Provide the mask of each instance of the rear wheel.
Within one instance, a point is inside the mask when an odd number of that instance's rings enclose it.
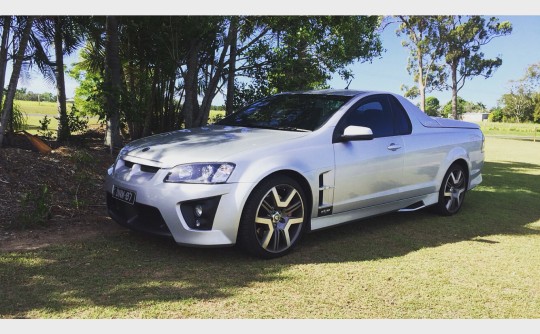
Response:
[[[244,250],[253,255],[264,258],[274,258],[282,256],[290,252],[300,239],[308,216],[306,209],[306,200],[304,192],[300,185],[293,179],[287,176],[279,175],[265,180],[253,190],[247,201],[241,218],[238,236],[238,243]]]
[[[443,215],[448,216],[452,215],[458,212],[462,206],[467,188],[467,174],[464,168],[459,164],[454,164],[450,166],[443,179],[439,193],[439,200],[437,206],[438,212]]]

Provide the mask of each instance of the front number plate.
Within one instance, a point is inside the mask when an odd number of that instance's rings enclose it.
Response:
[[[113,184],[112,194],[113,198],[117,199],[122,201],[133,205],[135,201],[136,196],[136,192],[118,187],[114,185]]]

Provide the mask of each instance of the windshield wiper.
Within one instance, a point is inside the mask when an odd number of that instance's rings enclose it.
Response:
[[[275,129],[287,131],[307,132],[313,132],[310,130],[301,128],[291,127],[275,127]]]
[[[311,130],[293,127],[273,126],[266,125],[252,124],[243,124],[241,125],[235,125],[238,126],[242,126],[252,128],[270,129],[273,130],[290,131],[307,132],[312,132]]]

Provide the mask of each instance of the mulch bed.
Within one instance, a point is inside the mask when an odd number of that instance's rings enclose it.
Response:
[[[92,130],[80,136],[74,136],[68,144],[62,145],[42,139],[54,150],[47,154],[39,153],[24,135],[20,134],[11,135],[0,150],[0,250],[25,249],[24,245],[48,244],[55,239],[70,238],[75,235],[90,234],[98,230],[116,228],[116,224],[107,216],[103,186],[107,168],[114,162],[114,158],[103,144],[103,131]]]

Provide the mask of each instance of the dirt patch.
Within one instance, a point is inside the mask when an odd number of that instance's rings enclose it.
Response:
[[[24,136],[12,136],[7,144],[0,149],[0,250],[4,251],[39,248],[53,244],[83,239],[101,234],[118,233],[124,230],[107,216],[103,186],[107,168],[114,162],[114,156],[110,155],[107,147],[102,144],[103,133],[99,131],[90,131],[84,135],[74,138],[67,144],[59,146],[54,142],[47,142],[54,150],[47,155],[37,152]]]

